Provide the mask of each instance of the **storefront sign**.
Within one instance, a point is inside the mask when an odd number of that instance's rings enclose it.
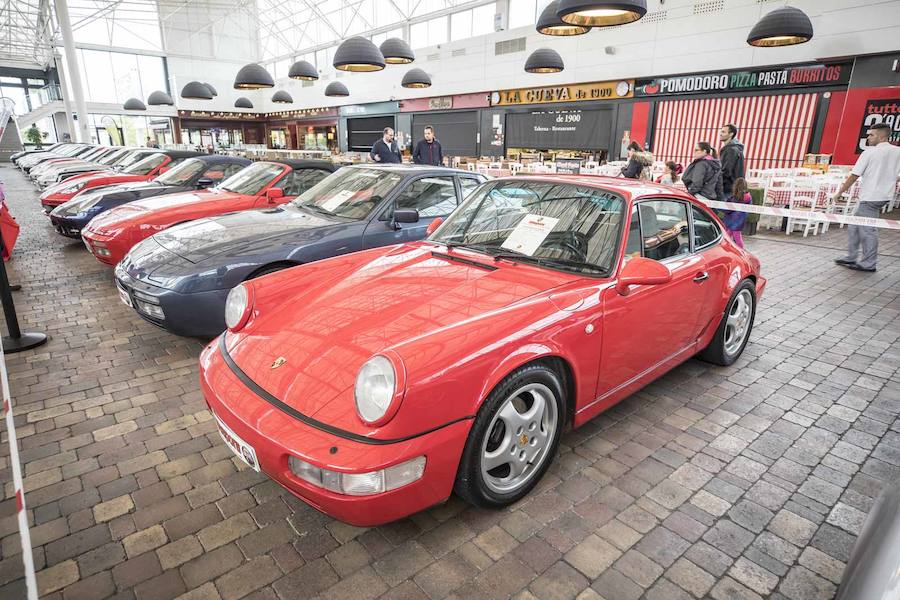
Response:
[[[267,113],[268,116],[276,118],[293,119],[300,119],[314,117],[336,117],[338,113],[337,108],[332,107],[326,108],[312,108],[306,109]]]
[[[453,97],[438,97],[436,98],[428,98],[428,106],[429,110],[445,110],[453,108]]]
[[[531,149],[550,149],[595,150],[606,149],[611,125],[611,111],[599,110],[586,111],[579,110],[520,113],[506,114],[506,143],[508,148]]]
[[[837,64],[835,65],[812,65],[769,68],[657,78],[650,80],[638,80],[633,94],[638,97],[749,91],[760,90],[785,89],[802,87],[846,85],[850,82],[850,64]]]
[[[623,81],[601,82],[582,84],[508,90],[493,92],[491,96],[491,105],[495,106],[585,101],[610,100],[632,97],[634,80]]]
[[[399,103],[396,101],[389,101],[387,102],[380,102],[361,105],[349,105],[340,107],[340,116],[359,116],[385,114],[395,113],[399,111]]]
[[[900,98],[895,99],[871,99],[867,101],[860,131],[856,154],[860,154],[866,147],[867,130],[873,125],[884,123],[892,127],[890,142],[894,144],[900,144]]]
[[[557,159],[555,163],[556,167],[556,172],[559,174],[580,174],[581,161],[577,159]]]
[[[227,120],[251,121],[256,120],[264,120],[263,115],[250,113],[241,113],[216,111],[178,110],[178,116],[183,119]]]

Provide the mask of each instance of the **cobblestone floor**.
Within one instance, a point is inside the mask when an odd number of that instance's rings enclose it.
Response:
[[[397,523],[367,530],[349,527],[315,512],[255,472],[240,468],[218,437],[197,385],[198,341],[174,337],[141,321],[118,300],[109,269],[94,261],[79,243],[56,236],[39,212],[35,193],[16,170],[0,166],[13,212],[24,227],[9,272],[25,289],[15,294],[20,322],[53,336],[44,348],[8,357],[39,586],[46,599],[159,598],[223,599],[394,598],[684,599],[832,598],[858,531],[880,488],[900,475],[900,232],[882,231],[882,256],[877,274],[861,274],[834,266],[847,230],[806,238],[775,233],[750,239],[770,283],[743,359],[729,369],[688,362],[578,431],[567,434],[555,465],[530,497],[504,511],[476,510],[457,499]],[[23,598],[22,567],[4,430],[0,466],[5,495],[0,510],[0,598]]]

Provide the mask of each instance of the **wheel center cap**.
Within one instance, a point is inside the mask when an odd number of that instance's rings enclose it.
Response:
[[[524,446],[528,443],[529,439],[524,433],[522,434],[521,434],[518,441],[520,446],[524,447]]]

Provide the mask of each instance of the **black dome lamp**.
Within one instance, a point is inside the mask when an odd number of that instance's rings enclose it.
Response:
[[[194,99],[211,100],[213,96],[211,91],[205,84],[195,81],[191,81],[182,88],[181,97],[187,99]]]
[[[241,68],[238,72],[235,79],[233,88],[238,89],[251,89],[272,88],[275,84],[274,79],[260,64],[252,63]]]
[[[541,48],[534,51],[527,59],[524,68],[526,72],[542,74],[551,73],[557,73],[564,70],[564,64],[560,55],[554,50],[547,48]]]
[[[335,81],[327,85],[325,92],[325,96],[334,97],[345,97],[350,95],[347,87],[343,83]]]
[[[283,90],[280,90],[275,92],[271,98],[272,102],[283,104],[288,104],[293,103],[293,99],[291,95],[287,92]]]
[[[130,98],[124,103],[123,108],[126,110],[135,110],[142,111],[146,110],[146,106],[140,99],[136,98]]]
[[[394,37],[386,40],[380,45],[380,50],[386,63],[391,64],[407,64],[412,63],[415,59],[415,55],[412,49],[403,39]]]
[[[204,85],[209,89],[212,96],[215,97],[218,95],[216,90],[211,84],[204,82],[203,81],[203,85]]]
[[[586,33],[591,29],[588,27],[570,24],[563,21],[557,16],[560,0],[553,0],[550,4],[545,7],[538,19],[536,25],[536,30],[540,33],[545,35],[560,36],[566,36],[581,35]]]
[[[154,91],[149,95],[147,100],[147,104],[152,106],[167,105],[174,105],[174,101],[168,93],[161,91]]]
[[[253,105],[251,101],[245,97],[240,97],[234,102],[234,107],[237,108],[253,109]]]
[[[308,81],[313,81],[318,79],[319,75],[315,67],[309,62],[304,60],[300,60],[292,64],[289,70],[288,77],[292,79]]]
[[[432,84],[430,76],[423,70],[418,68],[412,68],[404,76],[401,83],[402,87],[415,89],[420,88],[429,88]]]
[[[336,69],[354,72],[371,72],[385,69],[385,58],[377,46],[366,38],[356,36],[345,40],[336,50],[333,61],[333,65]]]
[[[557,16],[563,21],[570,24],[591,27],[602,27],[626,24],[639,20],[647,13],[647,5],[646,0],[559,0]]]
[[[758,47],[775,47],[801,44],[809,41],[813,36],[813,26],[808,16],[801,10],[794,7],[786,6],[774,10],[766,14],[752,29],[747,39],[748,44]]]

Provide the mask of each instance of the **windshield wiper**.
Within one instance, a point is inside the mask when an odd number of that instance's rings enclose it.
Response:
[[[585,269],[595,271],[603,275],[607,274],[607,270],[592,263],[569,259],[542,257],[538,257],[519,252],[504,249],[504,251],[492,254],[495,260],[506,259],[506,260],[515,261],[527,262],[543,266],[553,266],[565,269]]]
[[[297,206],[311,210],[315,212],[329,216],[337,216],[336,214],[313,203],[298,203]]]

